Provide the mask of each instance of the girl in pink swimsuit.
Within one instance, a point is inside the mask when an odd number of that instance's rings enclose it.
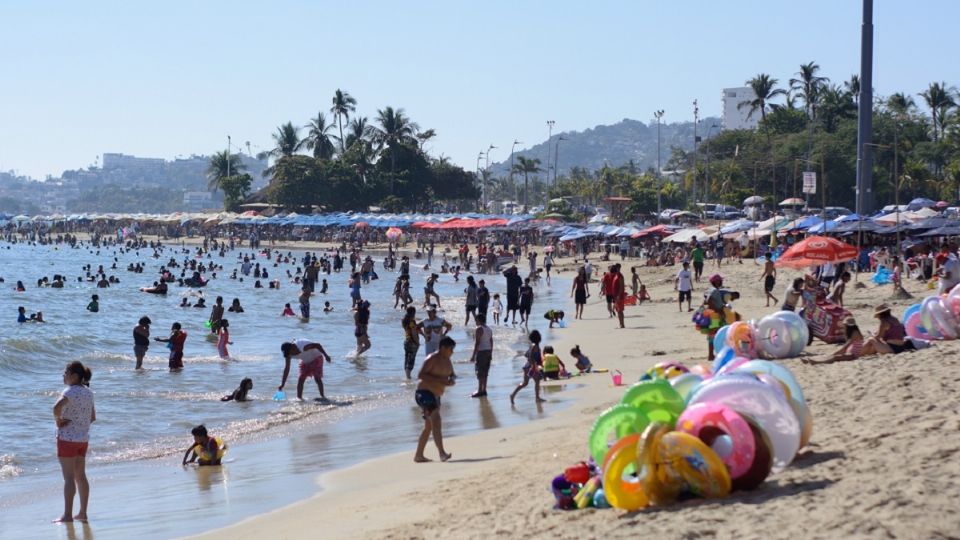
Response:
[[[218,331],[218,337],[217,348],[220,358],[227,359],[230,357],[227,347],[228,344],[232,344],[229,339],[229,323],[227,319],[221,319]]]

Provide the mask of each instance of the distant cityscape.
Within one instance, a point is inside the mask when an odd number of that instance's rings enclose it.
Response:
[[[209,191],[206,175],[210,156],[196,155],[170,160],[132,156],[120,153],[103,153],[101,162],[88,168],[64,171],[59,178],[49,177],[43,181],[16,175],[13,170],[0,172],[0,212],[34,214],[61,214],[85,212],[161,212],[215,210],[223,208],[222,193]],[[240,153],[242,162],[253,179],[253,190],[263,188],[268,181],[261,175],[268,162]]]

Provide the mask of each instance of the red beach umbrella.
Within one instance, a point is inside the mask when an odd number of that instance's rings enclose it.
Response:
[[[835,263],[853,260],[857,257],[858,251],[856,247],[833,238],[818,236],[813,236],[805,239],[792,246],[777,259],[776,266],[781,267],[801,268],[814,265],[821,265],[828,262]]]

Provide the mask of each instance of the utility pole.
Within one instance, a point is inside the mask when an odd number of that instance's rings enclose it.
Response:
[[[863,0],[863,7],[861,37],[860,92],[858,111],[859,122],[858,127],[856,201],[856,213],[861,216],[869,215],[873,209],[872,174],[872,76],[873,42],[873,0]]]
[[[515,189],[514,202],[519,198],[518,190],[513,178],[514,170],[513,171],[514,163],[514,154],[515,146],[519,144],[524,144],[520,141],[514,140],[511,147],[510,158],[510,166],[509,177],[511,185],[513,185]]]
[[[657,121],[657,168],[655,181],[657,192],[657,205],[658,221],[661,211],[662,213],[662,198],[661,173],[662,169],[661,164],[661,120],[665,110],[657,110],[654,114]]]
[[[231,139],[231,137],[229,134],[227,137],[228,141],[227,150],[226,160],[227,164],[227,174],[228,178],[231,174],[230,165]]]
[[[555,187],[557,183],[558,165],[559,145],[561,141],[568,140],[561,135],[556,142],[554,153],[554,181],[553,183]]]
[[[481,186],[481,202],[485,197],[485,184],[483,176],[480,167],[480,161],[485,155],[483,151],[480,151],[477,158],[476,170]]]
[[[699,113],[698,102],[695,98],[693,102],[694,114],[694,141],[692,187],[693,202],[696,206],[697,200],[697,149],[699,141],[699,137],[697,134],[697,129],[699,118]]]
[[[484,188],[482,192],[483,198],[483,212],[486,212],[487,208],[487,189],[486,189],[488,182],[489,166],[490,150],[498,148],[491,143],[485,155],[485,164],[483,172],[483,186]]]
[[[547,145],[548,155],[545,164],[547,168],[547,183],[549,183],[549,178],[550,156],[551,158],[550,149],[550,143],[552,139],[552,130],[554,126],[555,122],[554,120],[547,120],[548,130],[548,136]]]

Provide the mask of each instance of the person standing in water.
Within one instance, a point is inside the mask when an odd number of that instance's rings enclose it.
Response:
[[[525,354],[527,361],[523,368],[523,380],[521,384],[517,386],[510,396],[511,405],[514,404],[516,394],[528,385],[531,379],[534,381],[535,389],[535,398],[537,403],[546,401],[540,397],[540,381],[542,377],[542,355],[540,347],[540,343],[542,338],[540,332],[535,330],[529,333],[529,340],[531,344],[528,350]]]
[[[218,334],[220,323],[224,313],[223,298],[219,295],[216,299],[215,305],[212,307],[209,319],[210,321],[210,329],[212,334]]]
[[[470,361],[475,364],[475,369],[478,382],[478,390],[471,397],[478,398],[487,396],[486,386],[490,367],[492,362],[493,344],[492,330],[486,324],[486,319],[485,315],[476,315],[475,320],[476,325],[474,350]]]
[[[420,346],[420,341],[421,331],[416,318],[416,309],[413,305],[406,308],[406,313],[401,323],[404,330],[405,337],[403,346],[405,355],[404,360],[404,369],[407,379],[411,378],[412,369],[414,368],[416,356]]]
[[[446,388],[455,384],[456,377],[451,359],[456,343],[452,338],[445,336],[440,340],[438,350],[426,359],[418,375],[419,384],[415,392],[415,402],[421,408],[424,426],[418,440],[414,461],[420,463],[432,461],[424,456],[424,451],[431,434],[437,447],[441,461],[448,461],[453,455],[446,452],[443,446],[442,433],[442,423],[440,414],[441,398]]]
[[[91,301],[86,308],[89,312],[95,313],[99,312],[99,298],[97,294],[92,294]]]
[[[87,509],[89,497],[89,483],[85,473],[85,459],[88,447],[90,425],[96,421],[94,397],[89,385],[92,375],[91,370],[78,361],[68,363],[63,374],[63,381],[67,386],[53,408],[53,413],[57,430],[57,454],[61,467],[64,480],[64,512],[55,522],[87,521]],[[79,493],[79,512],[73,515],[73,498]]]
[[[302,400],[305,381],[308,377],[313,377],[317,384],[320,396],[319,400],[325,400],[324,388],[322,380],[323,374],[323,360],[331,364],[332,360],[320,344],[304,339],[298,339],[292,342],[286,342],[281,345],[281,351],[284,357],[285,363],[281,384],[277,391],[282,391],[286,383],[290,369],[290,360],[297,357],[300,361],[299,366],[299,376],[297,384],[297,399]]]
[[[187,337],[187,333],[182,331],[182,327],[179,322],[175,322],[172,326],[170,338],[155,337],[155,341],[168,343],[170,349],[170,353],[168,361],[168,366],[171,371],[177,371],[183,369],[183,348]]]
[[[147,317],[140,317],[138,324],[133,330],[134,350],[136,361],[135,369],[139,370],[143,369],[142,364],[146,353],[149,347],[149,341],[150,333],[149,328],[151,324],[151,320]]]
[[[357,344],[356,355],[358,356],[365,352],[371,348],[371,343],[368,334],[368,327],[370,315],[370,305],[369,301],[363,300],[357,306],[354,316],[355,326],[355,335]]]
[[[442,318],[437,316],[437,308],[433,305],[428,305],[427,310],[428,318],[420,322],[418,326],[424,338],[426,355],[428,357],[438,350],[439,344],[441,340],[452,328],[452,324]]]
[[[221,359],[229,359],[230,357],[227,345],[231,345],[233,343],[230,339],[229,332],[229,321],[226,319],[221,319],[219,325],[217,346],[218,354]]]

